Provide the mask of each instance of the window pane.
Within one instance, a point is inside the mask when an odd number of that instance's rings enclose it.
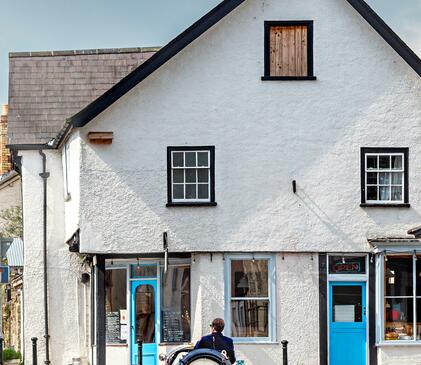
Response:
[[[111,270],[106,270],[105,277],[105,296],[106,318],[106,339],[107,343],[124,343],[127,341],[121,339],[121,323],[120,325],[121,311],[127,311],[126,297],[127,293],[126,285],[127,283],[126,270],[124,269],[115,269]]]
[[[209,166],[208,159],[208,152],[199,152],[197,153],[198,161],[198,166]]]
[[[392,156],[392,169],[402,169],[402,156]]]
[[[183,183],[184,181],[184,170],[182,169],[177,169],[173,170],[173,182],[176,183]]]
[[[190,342],[190,325],[191,321],[190,308],[190,266],[169,266],[166,275],[162,269],[161,273],[162,280],[161,299],[161,314],[162,342]]]
[[[231,321],[232,337],[269,337],[268,315],[269,301],[267,300],[233,300],[231,303]]]
[[[183,167],[184,165],[184,161],[183,152],[173,152],[173,166],[176,167]]]
[[[268,260],[231,260],[231,297],[268,297],[269,293],[268,288]]]
[[[398,257],[388,256],[385,262],[385,278],[386,296],[413,296],[413,280],[412,275],[413,265],[412,256],[400,256]]]
[[[380,155],[379,158],[379,168],[382,169],[390,169],[390,156],[388,155]]]
[[[382,200],[386,200],[384,201],[390,200],[390,187],[385,187],[381,186],[383,187],[379,187],[379,199]]]
[[[185,152],[186,166],[189,167],[196,167],[196,152]]]
[[[390,184],[390,173],[379,173],[379,184],[383,185],[387,185]]]
[[[149,285],[141,285],[136,288],[135,305],[136,314],[135,318],[136,322],[135,329],[136,327],[136,341],[142,339],[143,343],[153,343],[155,340],[155,295],[153,286]]]
[[[375,173],[367,173],[367,184],[377,184],[377,179],[378,173],[374,172]]]
[[[400,172],[396,173],[392,173],[392,184],[402,184],[402,175],[404,175]]]
[[[199,184],[198,187],[198,198],[201,199],[209,199],[209,185],[207,184]]]
[[[177,184],[173,184],[173,199],[184,199],[184,185]]]
[[[416,334],[416,338],[417,340],[421,340],[421,299],[416,299],[416,303],[417,323]]]
[[[416,294],[417,296],[421,296],[421,256],[417,256],[416,267]],[[421,316],[417,316],[417,321],[421,323]],[[421,308],[420,309],[421,311]]]
[[[379,189],[375,186],[368,186],[367,189],[367,200],[378,200],[377,195],[377,189]]]
[[[369,155],[371,156],[367,156],[367,169],[377,169],[377,160],[378,156],[373,156]]]
[[[332,322],[363,322],[362,312],[363,314],[362,291],[362,286],[340,285],[336,285],[332,287]]]
[[[198,169],[197,172],[197,181],[200,182],[209,182],[209,170],[207,169]]]
[[[413,339],[413,298],[385,298],[385,340],[409,340]]]
[[[186,182],[189,183],[195,183],[196,181],[196,169],[186,169],[185,172],[186,178]]]
[[[402,201],[402,187],[392,187],[391,190],[392,195],[391,199],[394,201]]]
[[[196,185],[194,184],[186,184],[186,199],[196,199]]]

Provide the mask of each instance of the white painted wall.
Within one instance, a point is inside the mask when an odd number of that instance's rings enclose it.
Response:
[[[64,212],[62,162],[60,153],[56,151],[45,151],[47,158],[47,169],[50,173],[47,190],[48,194],[48,275],[50,334],[50,356],[52,364],[68,365],[73,357],[79,357],[87,350],[83,348],[83,334],[80,330],[80,322],[76,314],[80,311],[77,292],[81,267],[80,261],[76,255],[70,254],[64,239]],[[42,161],[38,151],[22,151],[22,180],[24,219],[25,264],[24,269],[24,319],[25,351],[28,357],[31,353],[31,337],[39,337],[39,362],[45,361],[44,320],[43,265],[43,182],[39,175],[42,171]]]
[[[420,78],[345,1],[331,0],[310,1],[276,0],[249,0],[167,63],[82,129],[80,223],[82,238],[81,250],[85,252],[156,252],[162,250],[162,231],[168,231],[170,250],[295,251],[368,251],[367,237],[405,235],[408,228],[419,224],[421,198],[419,189],[421,156],[418,145],[421,135]],[[263,21],[269,19],[313,19],[315,38],[315,71],[318,81],[292,82],[263,82]],[[410,209],[360,209],[360,146],[401,146],[410,148]],[[167,191],[166,146],[216,145],[216,207],[198,208],[165,208]],[[114,131],[113,145],[94,145],[87,142],[88,131]],[[292,194],[291,182],[297,180],[298,194]]]
[[[68,167],[67,172],[69,196],[66,196],[65,183],[63,180],[63,188],[65,204],[64,203],[65,213],[65,236],[67,241],[76,231],[79,227],[79,220],[80,188],[80,180],[79,176],[80,170],[81,149],[80,144],[79,131],[77,130],[72,134],[70,135],[66,143],[66,146],[69,150],[67,155],[68,159]],[[65,162],[65,158],[64,156],[65,150],[63,147],[60,154],[62,154],[63,172],[64,174]],[[65,174],[63,178],[65,178]]]

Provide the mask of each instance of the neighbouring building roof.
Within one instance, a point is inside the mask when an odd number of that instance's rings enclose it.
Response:
[[[20,238],[14,237],[12,243],[6,253],[7,261],[8,262],[8,266],[13,267],[23,267],[24,265],[24,245],[22,239]]]
[[[20,175],[14,170],[12,170],[7,173],[0,176],[0,189],[5,186],[20,178]]]
[[[18,52],[9,54],[9,107],[8,122],[9,144],[44,144],[56,136],[62,127],[65,120],[73,115],[97,98],[159,50],[156,46],[147,48],[130,48],[35,52]]]

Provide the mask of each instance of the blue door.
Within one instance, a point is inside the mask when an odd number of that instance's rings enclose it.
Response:
[[[366,312],[366,284],[359,282],[331,282],[329,289],[330,304],[329,315],[329,332],[330,336],[329,351],[329,365],[366,365],[366,350],[367,340],[366,331],[367,327]]]
[[[131,323],[131,365],[137,365],[139,360],[138,347],[137,341],[141,338],[143,342],[142,353],[143,365],[157,365],[157,346],[158,324],[158,309],[157,284],[157,280],[142,280],[140,281],[132,281],[131,286],[131,315],[130,319]]]

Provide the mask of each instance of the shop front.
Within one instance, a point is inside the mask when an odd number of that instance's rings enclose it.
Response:
[[[326,346],[323,354],[321,351],[321,364],[336,365],[366,365],[371,364],[370,358],[374,358],[372,340],[375,329],[370,320],[374,320],[374,308],[373,281],[370,282],[370,261],[367,254],[330,254],[320,256],[320,266],[327,271],[321,271],[321,280],[327,279],[321,285],[321,291],[325,290],[326,295],[321,295],[321,321],[325,321],[326,325],[321,327],[321,343],[325,342]]]
[[[421,361],[421,355],[420,351],[421,345],[421,248],[420,241],[416,239],[385,239],[371,241],[376,253],[376,269],[377,273],[376,294],[379,299],[376,308],[378,315],[376,340],[379,351],[379,364],[385,363],[392,357],[405,355],[402,359],[408,359],[408,363],[403,360],[399,363],[405,364],[409,363],[413,364]]]
[[[106,358],[107,364],[120,365],[134,365],[139,363],[139,343],[142,342],[142,360],[144,365],[157,365],[159,349],[170,345],[190,342],[191,338],[190,258],[177,259],[170,259],[166,264],[163,259],[133,260],[107,260],[105,274],[105,310]]]

